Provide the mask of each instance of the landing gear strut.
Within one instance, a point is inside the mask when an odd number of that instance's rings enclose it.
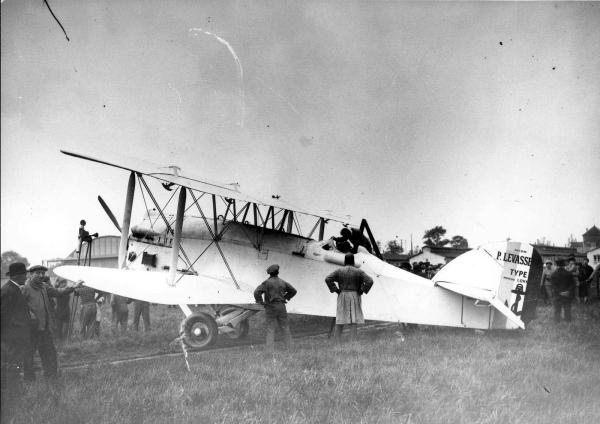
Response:
[[[220,333],[227,335],[230,339],[243,339],[247,337],[249,331],[249,327],[248,317],[254,314],[255,312],[233,307],[226,307],[218,311],[217,323]]]
[[[226,306],[216,311],[211,307],[205,308],[209,312],[194,312],[186,305],[179,305],[186,316],[186,318],[181,322],[180,331],[180,337],[187,347],[198,349],[208,347],[215,343],[219,334],[223,334],[232,339],[244,339],[248,334],[250,325],[248,319],[264,308],[260,305],[250,304],[252,305]]]

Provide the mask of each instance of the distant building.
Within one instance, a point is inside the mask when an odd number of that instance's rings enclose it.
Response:
[[[584,241],[578,241],[572,237],[569,240],[569,247],[559,247],[542,244],[534,244],[534,246],[541,256],[544,262],[549,261],[553,262],[558,258],[566,259],[572,256],[579,262],[582,262],[587,256],[592,264],[593,252],[590,256],[591,251],[600,248],[600,230],[593,224],[582,236]]]
[[[419,253],[409,258],[409,262],[413,265],[419,262],[428,262],[432,265],[444,265],[446,264],[460,255],[472,249],[469,248],[435,247],[424,246]]]
[[[588,251],[591,249],[600,248],[600,230],[594,224],[591,228],[587,229],[583,236],[583,247],[584,251]]]
[[[403,263],[409,262],[409,257],[411,256],[404,254],[398,254],[391,252],[387,251],[389,252],[384,252],[382,255],[384,261],[388,263],[397,267],[399,267]]]
[[[91,258],[90,265],[96,267],[117,268],[118,264],[118,253],[120,241],[120,236],[102,236],[92,240],[91,251]],[[77,265],[78,259],[78,253],[74,249],[67,257],[51,259],[45,261],[45,265],[51,270],[56,266],[65,265]],[[87,247],[87,243],[83,243],[81,250],[80,265],[83,265]],[[51,277],[54,274],[50,273]]]
[[[600,264],[600,246],[596,248],[591,250],[587,252],[587,257],[589,261],[590,266],[594,267],[599,264]]]
[[[586,249],[584,248],[584,244],[583,242],[575,241],[571,241],[569,247],[573,249],[578,253],[585,253]]]
[[[541,256],[544,263],[550,261],[554,263],[557,259],[566,259],[570,257],[574,257],[578,262],[582,262],[586,256],[584,253],[578,252],[576,247],[562,247],[542,245],[533,245],[538,252]]]

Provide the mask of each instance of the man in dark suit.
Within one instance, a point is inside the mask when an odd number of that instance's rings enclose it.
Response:
[[[33,365],[34,356],[36,351],[39,353],[44,371],[44,375],[49,378],[54,378],[57,374],[57,355],[53,339],[54,317],[51,313],[49,298],[67,295],[74,291],[74,287],[67,287],[58,289],[45,284],[45,274],[48,268],[39,265],[29,268],[30,277],[26,284],[22,287],[21,291],[29,309],[31,320],[30,332],[31,342],[24,356],[24,379],[30,381],[36,380]]]
[[[19,374],[25,353],[29,349],[30,339],[30,319],[27,304],[21,292],[21,286],[25,283],[27,276],[26,265],[20,262],[10,264],[7,274],[11,279],[1,288],[0,296],[1,300],[0,312],[1,366],[1,381],[2,421],[9,418],[11,407],[11,399],[19,395],[19,389],[21,385]]]
[[[557,259],[556,262],[557,269],[551,274],[550,278],[552,286],[554,309],[554,318],[555,322],[560,322],[562,309],[564,309],[564,320],[570,322],[572,318],[571,315],[571,305],[576,285],[575,278],[572,272],[567,271],[565,268],[565,261],[562,259]]]

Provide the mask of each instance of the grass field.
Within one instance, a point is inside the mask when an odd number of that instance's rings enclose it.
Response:
[[[98,365],[64,371],[56,383],[41,381],[26,386],[26,392],[12,406],[16,411],[14,423],[365,423],[600,423],[600,307],[598,302],[592,305],[575,305],[574,323],[552,324],[550,306],[538,308],[538,317],[525,332],[490,332],[482,333],[461,329],[422,327],[400,335],[397,327],[373,329],[360,332],[358,341],[334,344],[323,336],[298,339],[292,351],[279,350],[273,355],[265,354],[262,345],[250,345],[228,350],[201,352],[190,356],[191,373],[187,371],[182,356],[139,361],[112,366]],[[169,343],[177,334],[179,316],[177,310],[164,308],[155,319],[155,329],[148,334],[135,334],[115,339],[105,336],[98,341],[77,342],[62,348],[61,361],[73,363],[83,360],[134,356],[139,353],[178,352],[179,346]],[[305,325],[326,329],[326,321],[313,321],[306,317],[294,317],[295,330]],[[254,337],[262,337],[260,313],[254,321]],[[172,313],[174,320],[166,320]]]

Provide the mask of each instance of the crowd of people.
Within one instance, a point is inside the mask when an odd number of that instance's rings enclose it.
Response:
[[[45,377],[52,378],[57,375],[57,356],[54,337],[63,342],[75,328],[76,315],[79,314],[79,332],[81,340],[100,337],[102,316],[106,299],[110,297],[113,333],[117,334],[127,332],[130,299],[105,294],[80,284],[69,286],[66,280],[59,278],[53,285],[47,275],[47,268],[39,265],[28,268],[22,262],[11,263],[7,274],[9,280],[1,290],[2,381],[13,379],[23,370],[24,381],[35,381],[34,362],[35,353],[39,353]],[[141,316],[146,332],[150,329],[149,303],[135,300],[134,304],[133,325],[135,330],[139,330]]]
[[[574,257],[571,257],[566,260],[561,258],[557,259],[553,262],[549,260],[545,263],[540,283],[540,287],[541,297],[546,305],[551,302],[554,308],[554,321],[559,322],[563,319],[568,322],[572,320],[571,307],[573,300],[585,304],[589,302],[591,294],[590,289],[592,284],[596,284],[596,296],[600,299],[600,264],[594,269],[590,266],[587,258],[584,259],[583,263],[578,263]]]

